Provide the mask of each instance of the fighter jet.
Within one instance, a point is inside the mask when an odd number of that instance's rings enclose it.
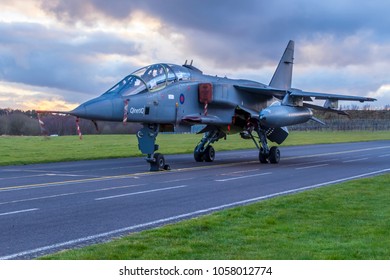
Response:
[[[159,63],[144,67],[128,75],[100,96],[82,104],[70,112],[59,112],[94,121],[117,121],[142,123],[143,127],[136,133],[139,150],[145,155],[151,171],[166,170],[170,168],[162,154],[158,152],[159,146],[155,143],[159,131],[168,131],[181,132],[190,131],[192,125],[205,125],[200,132],[204,135],[194,149],[194,159],[198,162],[212,162],[215,158],[213,143],[234,133],[239,133],[243,139],[252,139],[258,150],[259,163],[277,164],[280,160],[280,149],[276,146],[269,147],[268,141],[280,144],[284,142],[289,134],[287,127],[312,120],[324,124],[324,123],[313,116],[312,109],[347,115],[344,111],[338,110],[338,101],[346,100],[363,102],[376,100],[374,98],[303,91],[299,89],[291,88],[294,54],[294,42],[290,40],[268,85],[254,81],[206,75],[191,63],[186,62],[183,66],[167,63]],[[314,100],[324,100],[323,106],[318,105]]]

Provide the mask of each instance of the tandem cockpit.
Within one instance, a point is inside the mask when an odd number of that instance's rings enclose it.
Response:
[[[172,64],[166,64],[163,63],[159,64],[155,64],[144,67],[138,70],[127,76],[103,94],[104,95],[120,95],[125,97],[147,92],[155,92],[160,90],[164,88],[168,85],[182,80],[189,80],[191,77],[191,75],[187,68],[178,65]]]

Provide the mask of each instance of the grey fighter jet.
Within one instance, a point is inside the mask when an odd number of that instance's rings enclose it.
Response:
[[[259,151],[259,162],[277,164],[280,159],[280,152],[277,146],[269,147],[268,141],[282,144],[289,134],[287,126],[304,123],[310,120],[323,123],[313,116],[312,109],[334,112],[340,114],[347,114],[338,109],[338,100],[347,100],[363,102],[376,100],[372,98],[303,91],[299,89],[291,88],[294,50],[294,42],[290,40],[268,86],[255,81],[205,75],[189,62],[181,66],[167,63],[154,64],[140,69],[127,76],[100,96],[82,104],[70,112],[60,112],[91,120],[117,121],[143,123],[143,127],[136,134],[141,152],[146,155],[152,171],[169,169],[162,154],[157,152],[159,147],[156,143],[156,138],[159,132],[168,130],[177,132],[190,131],[192,125],[205,125],[200,132],[204,135],[194,149],[194,160],[212,162],[215,157],[215,151],[211,144],[230,134],[239,133],[243,139],[252,139]],[[324,100],[323,106],[311,103],[313,99]]]

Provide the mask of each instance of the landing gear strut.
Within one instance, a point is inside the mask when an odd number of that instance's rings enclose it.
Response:
[[[212,129],[205,132],[203,137],[194,150],[194,157],[195,161],[200,162],[207,161],[205,162],[210,162],[214,161],[215,157],[215,151],[211,144],[217,141],[222,138],[226,137],[226,134],[222,131],[218,129]]]
[[[279,163],[280,159],[280,151],[278,147],[274,146],[270,148],[269,147],[267,141],[266,129],[261,128],[259,124],[258,124],[253,127],[253,131],[254,129],[258,135],[259,140],[259,144],[257,142],[252,134],[252,129],[248,129],[247,132],[250,136],[259,150],[259,162],[265,164],[269,162],[273,164],[275,164]]]
[[[155,153],[159,148],[159,146],[155,144],[156,138],[158,134],[159,130],[159,124],[144,124],[143,128],[139,131],[137,133],[138,145],[140,150],[143,154],[147,154],[146,161],[150,163],[150,171],[170,170],[170,166],[165,163],[165,159],[162,153]]]

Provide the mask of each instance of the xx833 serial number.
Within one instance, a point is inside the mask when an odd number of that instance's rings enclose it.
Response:
[[[233,275],[243,276],[268,275],[272,275],[272,268],[270,267],[213,267],[213,275],[222,275],[226,276],[230,275],[235,276]]]

